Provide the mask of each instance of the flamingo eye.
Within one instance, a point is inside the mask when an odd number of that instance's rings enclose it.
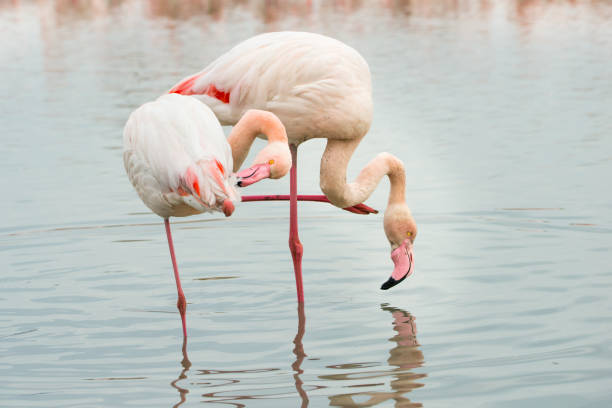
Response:
[[[268,161],[268,164],[272,165],[273,163],[274,165],[274,160],[272,159]]]

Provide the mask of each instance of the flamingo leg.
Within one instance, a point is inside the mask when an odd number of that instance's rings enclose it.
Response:
[[[241,202],[264,201],[273,201],[290,200],[290,195],[280,195],[276,194],[274,195],[259,195],[241,196]],[[357,214],[366,215],[372,213],[377,215],[378,211],[362,203],[354,206],[342,208],[344,210]],[[306,201],[330,203],[329,199],[323,195],[297,195],[297,201]]]
[[[298,231],[297,197],[297,152],[298,146],[290,143],[290,149],[292,157],[292,166],[290,172],[290,219],[289,242],[289,246],[293,260],[296,284],[298,303],[304,303],[303,285],[302,278],[302,264],[303,246],[300,241]]]
[[[185,340],[187,338],[186,323],[186,319],[185,315],[186,311],[186,300],[182,288],[181,284],[177,265],[171,233],[169,219],[165,218],[164,220],[167,238],[172,262],[177,289],[178,295],[177,307],[180,313],[181,318],[182,322],[183,334]]]

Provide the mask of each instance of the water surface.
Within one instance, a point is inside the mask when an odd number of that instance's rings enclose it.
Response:
[[[612,69],[612,5],[608,2],[487,1],[285,2],[62,1],[1,3],[0,73],[1,187],[0,265],[4,271],[0,287],[0,398],[5,407],[233,406],[238,407],[336,406],[425,407],[469,406],[488,407],[603,407],[612,404],[612,317],[610,251],[612,244],[611,143]],[[286,29],[315,31],[333,36],[356,48],[369,62],[373,76],[375,115],[371,130],[348,166],[351,178],[379,151],[391,151],[407,164],[407,198],[419,225],[415,275],[388,293],[377,289],[392,270],[380,216],[357,216],[317,203],[300,203],[300,232],[304,247],[305,308],[297,309],[291,259],[287,248],[288,208],[286,202],[243,203],[231,218],[199,215],[172,224],[187,304],[190,339],[184,354],[171,267],[162,221],[145,209],[123,173],[121,131],[129,112],[203,66],[237,42],[261,32]],[[325,142],[312,140],[300,148],[299,184],[303,193],[318,193],[318,163]],[[288,193],[287,179],[253,186],[251,193]],[[388,187],[385,180],[367,203],[384,210]]]

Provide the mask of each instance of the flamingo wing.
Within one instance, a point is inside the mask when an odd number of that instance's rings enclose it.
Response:
[[[184,79],[174,86],[169,92],[195,96],[209,106],[223,124],[234,125],[247,109],[267,110],[277,114],[287,129],[290,138],[301,137],[295,133],[314,134],[317,129],[312,127],[343,114],[342,109],[367,118],[371,116],[370,95],[371,91],[369,69],[364,59],[353,49],[334,39],[317,34],[300,32],[275,32],[261,34],[240,43],[199,72]],[[347,104],[352,106],[345,110]],[[364,98],[367,103],[360,102]]]
[[[233,166],[231,151],[219,123],[209,108],[192,97],[171,94],[162,96],[155,101],[145,104],[132,113],[124,129],[124,163],[129,177],[136,190],[147,206],[162,217],[188,215],[199,212],[220,211],[220,205],[226,199],[239,202],[239,196],[233,185],[235,181],[231,171]]]

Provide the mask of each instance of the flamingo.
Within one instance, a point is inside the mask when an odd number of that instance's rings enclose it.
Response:
[[[335,206],[361,213],[375,212],[363,204],[386,174],[390,181],[390,192],[383,220],[384,230],[391,247],[391,258],[395,266],[389,278],[380,288],[386,290],[396,285],[412,274],[414,267],[413,245],[418,229],[405,200],[405,171],[402,161],[390,153],[380,153],[361,170],[355,181],[348,183],[346,179],[346,169],[351,156],[370,127],[372,116],[371,80],[368,64],[356,50],[337,40],[318,34],[302,32],[271,32],[255,36],[240,43],[211,63],[201,71],[185,78],[171,88],[168,92],[194,96],[209,106],[224,126],[236,124],[244,112],[250,109],[259,109],[272,112],[282,121],[287,131],[292,159],[290,178],[290,222],[289,243],[294,265],[298,303],[304,302],[301,264],[303,253],[298,231],[297,200],[297,151],[300,144],[312,138],[326,138],[327,142],[320,164],[320,187],[325,196],[319,196],[317,200],[330,202]]]
[[[186,322],[186,300],[181,286],[169,221],[169,217],[182,217],[205,212],[222,212],[227,216],[231,215],[240,196],[234,185],[239,184],[246,186],[266,178],[277,179],[286,175],[291,166],[291,156],[288,146],[286,131],[279,119],[273,113],[251,109],[243,114],[226,141],[222,128],[214,114],[208,107],[192,97],[169,93],[141,106],[131,114],[125,126],[123,135],[124,151],[123,155],[125,168],[131,183],[142,200],[151,210],[164,219],[165,227],[178,295],[177,306],[181,317],[184,339],[187,339]],[[257,154],[252,166],[237,173],[233,172],[235,162],[244,160],[256,136],[260,133],[266,135],[269,144]]]

